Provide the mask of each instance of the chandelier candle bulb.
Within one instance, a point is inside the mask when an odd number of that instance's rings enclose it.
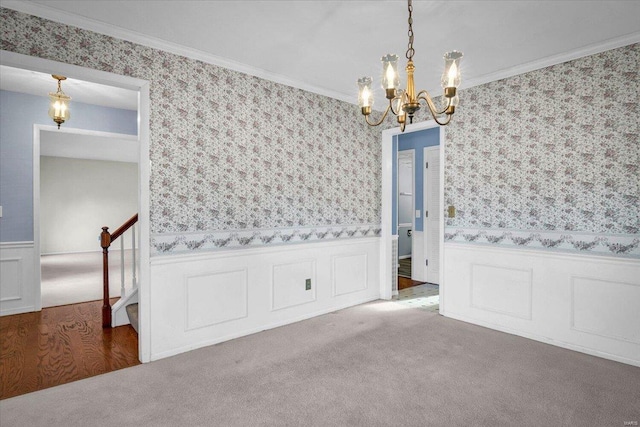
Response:
[[[393,99],[396,95],[395,91],[399,86],[400,82],[399,79],[399,75],[397,68],[398,56],[394,54],[387,54],[381,58],[383,69],[382,88],[385,89],[387,99]]]
[[[370,114],[373,103],[373,93],[371,89],[372,79],[371,77],[363,77],[358,79],[359,93],[359,105],[361,108],[364,115]]]
[[[454,85],[454,80],[456,76],[457,72],[457,68],[455,63],[454,63],[449,70],[448,75],[448,82],[447,87],[453,87]]]
[[[462,52],[454,51],[449,52],[444,55],[445,64],[445,68],[444,72],[442,76],[441,83],[443,88],[452,87],[458,88],[460,84],[461,80],[460,71],[460,62],[463,56]]]

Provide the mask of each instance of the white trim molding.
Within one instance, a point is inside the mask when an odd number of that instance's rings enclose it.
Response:
[[[447,227],[444,236],[445,242],[458,242],[470,244],[498,246],[522,249],[530,248],[555,252],[578,253],[587,253],[599,255],[633,258],[640,258],[640,234],[612,234],[559,230],[530,230],[496,229],[452,227]]]
[[[278,246],[260,246],[251,248],[185,253],[151,258],[151,279],[154,285],[151,311],[154,330],[151,357],[154,360],[327,313],[351,306],[378,299],[380,295],[379,270],[379,237],[365,237]]]
[[[35,311],[35,301],[36,297],[33,286],[35,273],[32,267],[34,254],[34,242],[28,241],[23,241],[19,242],[0,242],[0,316],[10,315]]]
[[[630,364],[640,367],[640,260],[627,258],[581,253],[554,252],[542,249],[508,247],[446,242],[445,263],[447,282],[446,316],[555,345]]]
[[[366,237],[376,237],[380,235],[381,229],[380,224],[355,224],[353,225],[316,226],[266,229],[228,230],[216,230],[196,232],[176,233],[161,233],[152,235],[151,244],[153,256],[190,252],[213,250],[222,250],[301,243],[305,243],[334,240],[341,240]]]

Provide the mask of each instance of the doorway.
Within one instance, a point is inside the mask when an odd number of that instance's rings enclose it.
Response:
[[[94,131],[64,127],[60,129],[51,126],[37,125],[33,149],[40,152],[39,168],[34,168],[33,182],[40,188],[40,194],[34,196],[34,210],[38,211],[40,235],[33,238],[39,240],[41,267],[41,299],[43,308],[103,299],[102,278],[102,253],[100,245],[96,238],[103,225],[115,229],[138,211],[138,137],[133,135]],[[140,245],[126,235],[121,248],[116,245],[110,253],[110,298],[124,297],[129,290],[136,286],[133,268],[139,265],[139,260],[132,259]]]
[[[6,51],[1,51],[1,65],[48,74],[54,69],[56,73],[75,79],[135,91],[137,95],[138,115],[137,113],[139,162],[138,173],[138,216],[140,249],[139,256],[140,261],[138,283],[140,309],[139,313],[138,356],[141,362],[150,362],[150,322],[149,261],[150,257],[149,218],[149,195],[150,171],[149,148],[149,119],[150,101],[148,81],[68,64]],[[30,245],[23,245],[25,258],[34,263],[29,280],[23,280],[16,285],[16,293],[20,292],[21,298],[16,299],[16,308],[12,309],[12,313],[22,313],[30,311],[38,311],[42,310],[40,282],[40,246],[36,247],[35,236],[39,236],[39,218],[33,217],[33,230],[34,242]],[[34,195],[39,194],[41,188],[37,188],[35,181],[31,189]],[[39,153],[37,159],[34,154],[33,163],[39,162]],[[33,136],[35,141],[37,131],[33,129]],[[34,208],[33,215],[38,215]]]
[[[390,299],[399,293],[397,286],[397,255],[399,240],[397,232],[397,210],[393,208],[397,201],[394,194],[397,166],[396,160],[399,156],[399,138],[417,132],[431,129],[433,144],[437,149],[425,152],[424,146],[416,147],[415,158],[416,176],[420,171],[421,179],[415,179],[413,229],[411,234],[414,243],[412,247],[412,278],[425,282],[428,275],[433,282],[431,286],[437,288],[440,315],[445,313],[445,281],[443,276],[444,244],[444,216],[441,211],[444,204],[444,163],[445,149],[444,128],[439,126],[433,120],[408,126],[403,134],[399,128],[382,131],[382,228],[381,267],[381,298]],[[432,173],[427,172],[428,167],[425,155],[433,162],[437,159],[437,164],[432,164]],[[437,200],[437,208],[427,208],[429,199]],[[415,244],[417,238],[420,242],[419,246]],[[428,270],[428,263],[434,268]],[[435,248],[437,256],[432,255]],[[431,253],[427,254],[431,245]],[[434,295],[426,295],[430,298]],[[427,220],[430,215],[431,221]]]

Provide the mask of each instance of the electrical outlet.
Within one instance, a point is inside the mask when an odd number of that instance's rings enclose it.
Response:
[[[305,284],[305,290],[311,290],[311,279],[306,279]]]

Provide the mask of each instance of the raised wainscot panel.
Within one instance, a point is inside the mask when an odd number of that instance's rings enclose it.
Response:
[[[471,264],[471,306],[478,309],[490,311],[506,315],[530,320],[532,316],[532,269],[517,269],[500,266],[481,264]]]
[[[4,302],[20,300],[22,297],[22,290],[23,284],[21,275],[22,267],[22,258],[4,258],[0,260],[0,302]]]
[[[640,343],[640,285],[601,280],[590,278],[573,276],[571,280],[571,328],[578,331],[614,339],[636,343]]]
[[[248,281],[247,268],[230,271],[215,272],[185,277],[186,329],[188,331],[246,317],[248,311],[247,307],[248,301]]]
[[[314,260],[304,260],[290,263],[273,265],[272,270],[272,310],[278,310],[311,302],[316,301],[316,290],[318,283],[316,276],[316,264]]]
[[[333,290],[333,295],[338,296],[356,292],[366,290],[368,281],[367,273],[368,269],[368,260],[366,252],[356,254],[348,254],[332,256],[332,268]]]

